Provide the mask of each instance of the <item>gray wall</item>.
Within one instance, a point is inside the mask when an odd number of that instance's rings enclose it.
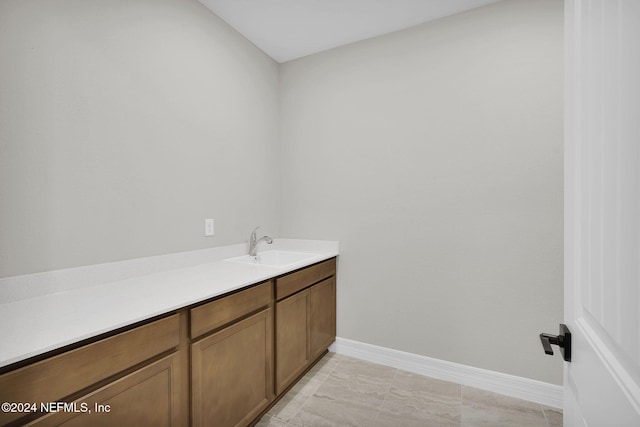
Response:
[[[278,176],[276,172],[278,133],[278,65],[195,0],[1,0],[0,5],[0,277],[245,242],[255,224],[274,234],[279,234]],[[216,219],[216,236],[203,238],[204,218]]]
[[[502,2],[406,30],[286,63],[281,67],[282,161],[282,232],[291,237],[337,239],[341,245],[338,294],[338,336],[468,365],[558,384],[562,383],[561,359],[544,356],[537,334],[555,330],[562,319],[563,125],[563,2],[555,0]]]
[[[337,333],[342,337],[554,383],[562,381],[560,360],[543,356],[536,334],[555,331],[562,315],[562,2],[553,0],[505,2],[279,66],[194,0],[1,0],[0,5],[0,277],[242,242],[255,224],[274,235],[341,240]],[[203,238],[203,218],[216,218],[216,237]]]

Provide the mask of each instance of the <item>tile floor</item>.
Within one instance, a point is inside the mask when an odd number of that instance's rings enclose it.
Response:
[[[469,427],[473,426],[508,427],[551,427],[562,426],[562,411],[557,409],[461,385],[439,380],[329,352],[260,420],[256,427],[309,426],[403,427],[424,426],[446,427],[450,426]]]

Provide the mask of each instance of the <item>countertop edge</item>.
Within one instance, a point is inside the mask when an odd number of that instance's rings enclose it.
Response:
[[[0,342],[8,343],[0,352],[0,368],[5,368],[28,359],[175,311],[291,272],[339,256],[338,242],[291,239],[275,239],[273,247],[267,249],[295,250],[318,254],[315,258],[282,267],[247,265],[219,260],[132,277],[85,287],[78,287],[35,297],[0,303],[0,323],[5,326],[0,332]],[[237,245],[233,245],[232,251],[222,251],[225,255],[237,253]]]

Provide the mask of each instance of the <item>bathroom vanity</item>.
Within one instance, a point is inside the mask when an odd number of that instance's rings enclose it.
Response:
[[[334,254],[282,274],[282,269],[262,267],[220,265],[215,268],[226,272],[252,268],[250,276],[256,278],[270,277],[126,326],[7,365],[0,369],[0,401],[12,404],[0,413],[0,425],[75,426],[91,425],[184,426],[245,426],[253,423],[320,358],[335,339],[336,283],[336,258]],[[202,277],[201,267],[197,276]]]

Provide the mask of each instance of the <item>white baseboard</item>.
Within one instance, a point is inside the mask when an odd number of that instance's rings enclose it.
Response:
[[[460,364],[396,350],[338,337],[329,350],[341,354],[431,377],[493,392],[557,408],[563,408],[563,390],[562,386]]]

